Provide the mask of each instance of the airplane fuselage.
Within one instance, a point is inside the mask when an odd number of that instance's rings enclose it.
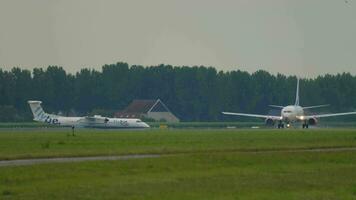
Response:
[[[88,116],[82,117],[68,117],[50,114],[45,113],[41,106],[42,101],[28,101],[32,112],[34,116],[34,121],[42,122],[54,125],[70,127],[75,128],[75,127],[94,128],[149,128],[150,126],[144,122],[139,119],[127,118],[115,118],[103,117],[99,115],[95,115],[92,117]]]
[[[148,128],[149,126],[145,123],[138,119],[124,118],[113,118],[101,117],[103,122],[89,122],[84,118],[86,117],[64,117],[60,116],[50,115],[51,116],[47,116],[44,122],[50,124],[64,126],[70,127],[75,126],[73,127],[94,128]],[[36,120],[35,118],[35,121],[44,121],[42,120]]]
[[[302,107],[301,106],[289,105],[290,106],[283,107],[281,111],[281,113],[282,121],[288,124],[294,122],[298,121],[299,119],[296,117],[300,116],[304,116],[304,111]]]

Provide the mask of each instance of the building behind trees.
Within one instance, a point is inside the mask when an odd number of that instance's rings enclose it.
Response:
[[[156,99],[158,100],[133,100],[125,109],[121,111],[116,113],[115,116],[121,118],[140,118],[145,120],[152,121],[170,122],[175,123],[180,121],[168,108],[160,99]]]

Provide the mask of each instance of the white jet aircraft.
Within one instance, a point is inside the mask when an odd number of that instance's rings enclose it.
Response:
[[[260,118],[264,118],[267,125],[274,126],[275,122],[278,122],[278,128],[284,128],[284,123],[286,123],[287,127],[290,127],[290,124],[296,122],[303,122],[302,128],[309,128],[309,125],[316,125],[318,121],[316,120],[319,118],[338,116],[347,115],[352,115],[356,114],[356,112],[337,113],[329,114],[309,115],[305,115],[304,110],[314,108],[324,107],[329,105],[322,105],[303,107],[299,106],[299,78],[297,82],[296,99],[295,104],[293,105],[284,106],[270,105],[271,107],[280,108],[281,112],[280,116],[267,115],[251,114],[243,113],[221,112],[226,115],[231,115],[251,117]]]
[[[34,121],[44,122],[50,124],[71,127],[74,129],[74,127],[91,128],[149,128],[150,126],[144,122],[139,119],[119,118],[113,118],[103,117],[99,115],[96,115],[92,117],[87,116],[83,117],[67,117],[49,114],[45,113],[41,106],[42,101],[28,101],[32,112],[34,116]]]

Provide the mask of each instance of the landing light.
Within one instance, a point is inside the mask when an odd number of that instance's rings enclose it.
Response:
[[[290,124],[287,124],[287,128],[290,128]]]

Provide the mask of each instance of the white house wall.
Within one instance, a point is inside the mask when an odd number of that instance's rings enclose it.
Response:
[[[179,122],[179,119],[172,114],[173,113],[167,112],[148,112],[147,115],[148,118],[151,118],[157,121],[160,121],[162,119],[166,120],[168,122]]]

